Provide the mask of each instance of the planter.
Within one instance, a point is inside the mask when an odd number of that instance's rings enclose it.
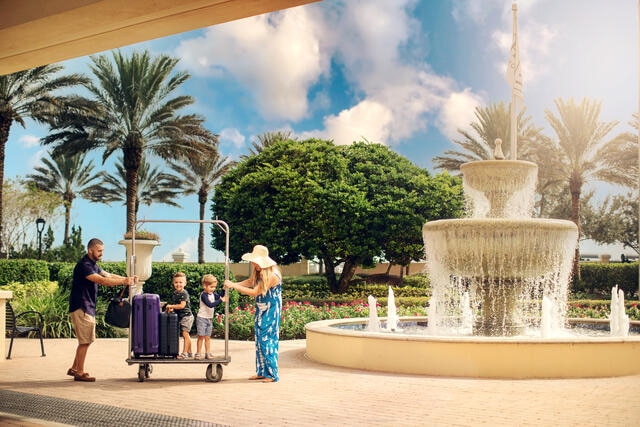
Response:
[[[132,250],[132,239],[125,239],[118,242],[118,243],[126,247],[126,273],[128,277],[134,274],[138,276],[138,285],[132,288],[132,294],[139,294],[143,292],[143,288],[144,282],[152,275],[152,252],[154,248],[161,244],[156,240],[135,240],[135,260],[132,260],[133,251]]]

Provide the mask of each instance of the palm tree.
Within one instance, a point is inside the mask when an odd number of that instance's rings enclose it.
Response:
[[[139,169],[145,152],[166,160],[196,152],[209,150],[207,143],[211,138],[211,133],[202,127],[203,119],[196,115],[178,115],[179,111],[195,102],[191,96],[175,94],[190,76],[185,72],[174,72],[179,59],[163,55],[152,58],[149,52],[134,52],[127,58],[119,51],[113,51],[111,62],[106,55],[92,57],[91,71],[95,80],[86,85],[95,102],[93,113],[66,117],[57,123],[55,132],[46,137],[44,143],[56,143],[56,149],[67,153],[103,148],[103,162],[116,151],[122,151],[126,186],[126,232],[132,231],[136,218],[136,200]]]
[[[59,110],[74,102],[74,97],[55,96],[55,92],[59,89],[69,88],[87,82],[83,76],[77,74],[63,75],[57,75],[64,68],[60,65],[52,64],[10,74],[0,76],[0,236],[2,236],[2,212],[5,154],[6,145],[13,122],[17,122],[24,128],[26,119],[30,118],[41,123],[49,123]],[[0,252],[5,251],[4,243],[0,238]]]
[[[463,138],[458,140],[453,140],[453,143],[460,147],[461,151],[451,150],[445,151],[444,156],[438,156],[433,159],[436,168],[454,172],[459,171],[462,164],[473,161],[493,159],[495,141],[498,137],[503,141],[502,148],[506,157],[510,157],[510,118],[509,109],[501,102],[484,107],[476,107],[475,114],[477,121],[469,124],[477,136],[466,130],[458,129]],[[518,158],[526,158],[529,152],[529,145],[542,138],[541,129],[531,125],[532,116],[525,116],[525,111],[521,110],[518,115]]]
[[[170,161],[169,163],[173,169],[184,177],[184,195],[197,194],[199,205],[199,220],[205,220],[205,208],[209,194],[213,189],[215,183],[237,163],[231,160],[226,156],[220,156],[217,151],[207,156],[192,156],[186,157],[179,161]],[[204,263],[204,224],[200,223],[199,229],[198,246],[198,263]]]
[[[610,140],[604,140],[618,123],[617,121],[609,122],[600,122],[601,103],[584,98],[579,104],[572,99],[566,101],[559,99],[554,100],[559,116],[548,110],[544,111],[546,118],[556,135],[556,140],[549,140],[556,152],[560,157],[557,163],[558,171],[568,185],[571,198],[571,220],[577,225],[580,235],[580,204],[584,183],[593,180],[598,180],[623,185],[628,181],[627,172],[611,166],[611,152],[619,149],[623,136],[619,135]],[[580,279],[579,262],[579,248],[576,244],[573,272],[575,278]]]
[[[144,158],[141,161],[137,176],[138,181],[136,188],[137,192],[135,206],[135,214],[137,215],[140,203],[150,206],[154,202],[164,204],[175,207],[181,207],[174,200],[182,194],[182,183],[179,177],[168,173],[162,172],[158,166],[151,168]],[[116,165],[116,175],[101,172],[102,180],[99,185],[93,187],[91,192],[88,197],[91,201],[104,203],[108,205],[113,202],[122,202],[126,203],[126,178],[127,174],[123,164],[122,157]]]
[[[96,185],[96,181],[100,178],[100,173],[92,174],[94,166],[92,161],[86,162],[86,154],[80,153],[71,156],[57,155],[53,156],[48,152],[49,158],[42,158],[43,166],[39,166],[35,167],[35,173],[27,175],[27,182],[35,185],[38,189],[60,195],[62,199],[65,211],[64,243],[66,244],[69,238],[70,216],[73,201],[79,195],[87,199]]]
[[[296,138],[292,138],[292,131],[288,130],[281,130],[279,131],[268,131],[260,135],[257,135],[253,141],[251,142],[251,146],[247,155],[242,155],[241,158],[243,160],[256,155],[263,151],[266,148],[280,141],[292,140],[296,140]]]
[[[627,187],[635,189],[638,184],[638,170],[639,166],[638,157],[638,132],[639,126],[638,113],[633,113],[633,120],[628,124],[636,130],[636,133],[626,132],[622,134],[608,145],[607,150],[601,153],[603,156],[603,162],[607,165],[607,169],[602,172],[608,182],[615,182]]]

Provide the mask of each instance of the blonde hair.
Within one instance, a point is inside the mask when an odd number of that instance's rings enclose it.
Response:
[[[261,269],[258,276],[256,269],[252,268],[250,279],[251,283],[258,287],[261,295],[264,296],[269,288],[269,283],[272,276],[277,273],[278,277],[281,279],[281,274],[280,270],[277,265]]]
[[[186,279],[186,277],[185,273],[179,271],[179,272],[174,273],[173,278],[181,277],[185,277]]]
[[[203,286],[217,283],[217,279],[214,275],[210,274],[207,274],[202,277],[202,284]]]

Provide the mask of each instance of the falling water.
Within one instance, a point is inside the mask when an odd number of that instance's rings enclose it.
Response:
[[[387,313],[386,330],[389,331],[394,332],[398,330],[398,324],[399,320],[395,303],[395,297],[392,289],[389,285],[388,296],[387,309]]]
[[[377,312],[377,302],[375,298],[371,295],[368,296],[369,314],[369,318],[367,327],[367,331],[376,332],[380,331],[381,327]]]
[[[629,335],[629,326],[630,328],[629,318],[626,314],[624,302],[624,292],[616,285],[612,290],[611,294],[610,313],[609,319],[610,321],[610,333],[612,336],[625,337]]]

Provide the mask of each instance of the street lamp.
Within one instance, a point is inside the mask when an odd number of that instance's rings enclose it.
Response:
[[[46,221],[42,218],[39,218],[36,220],[36,224],[38,236],[38,259],[41,259],[42,251],[42,232],[45,226]]]

